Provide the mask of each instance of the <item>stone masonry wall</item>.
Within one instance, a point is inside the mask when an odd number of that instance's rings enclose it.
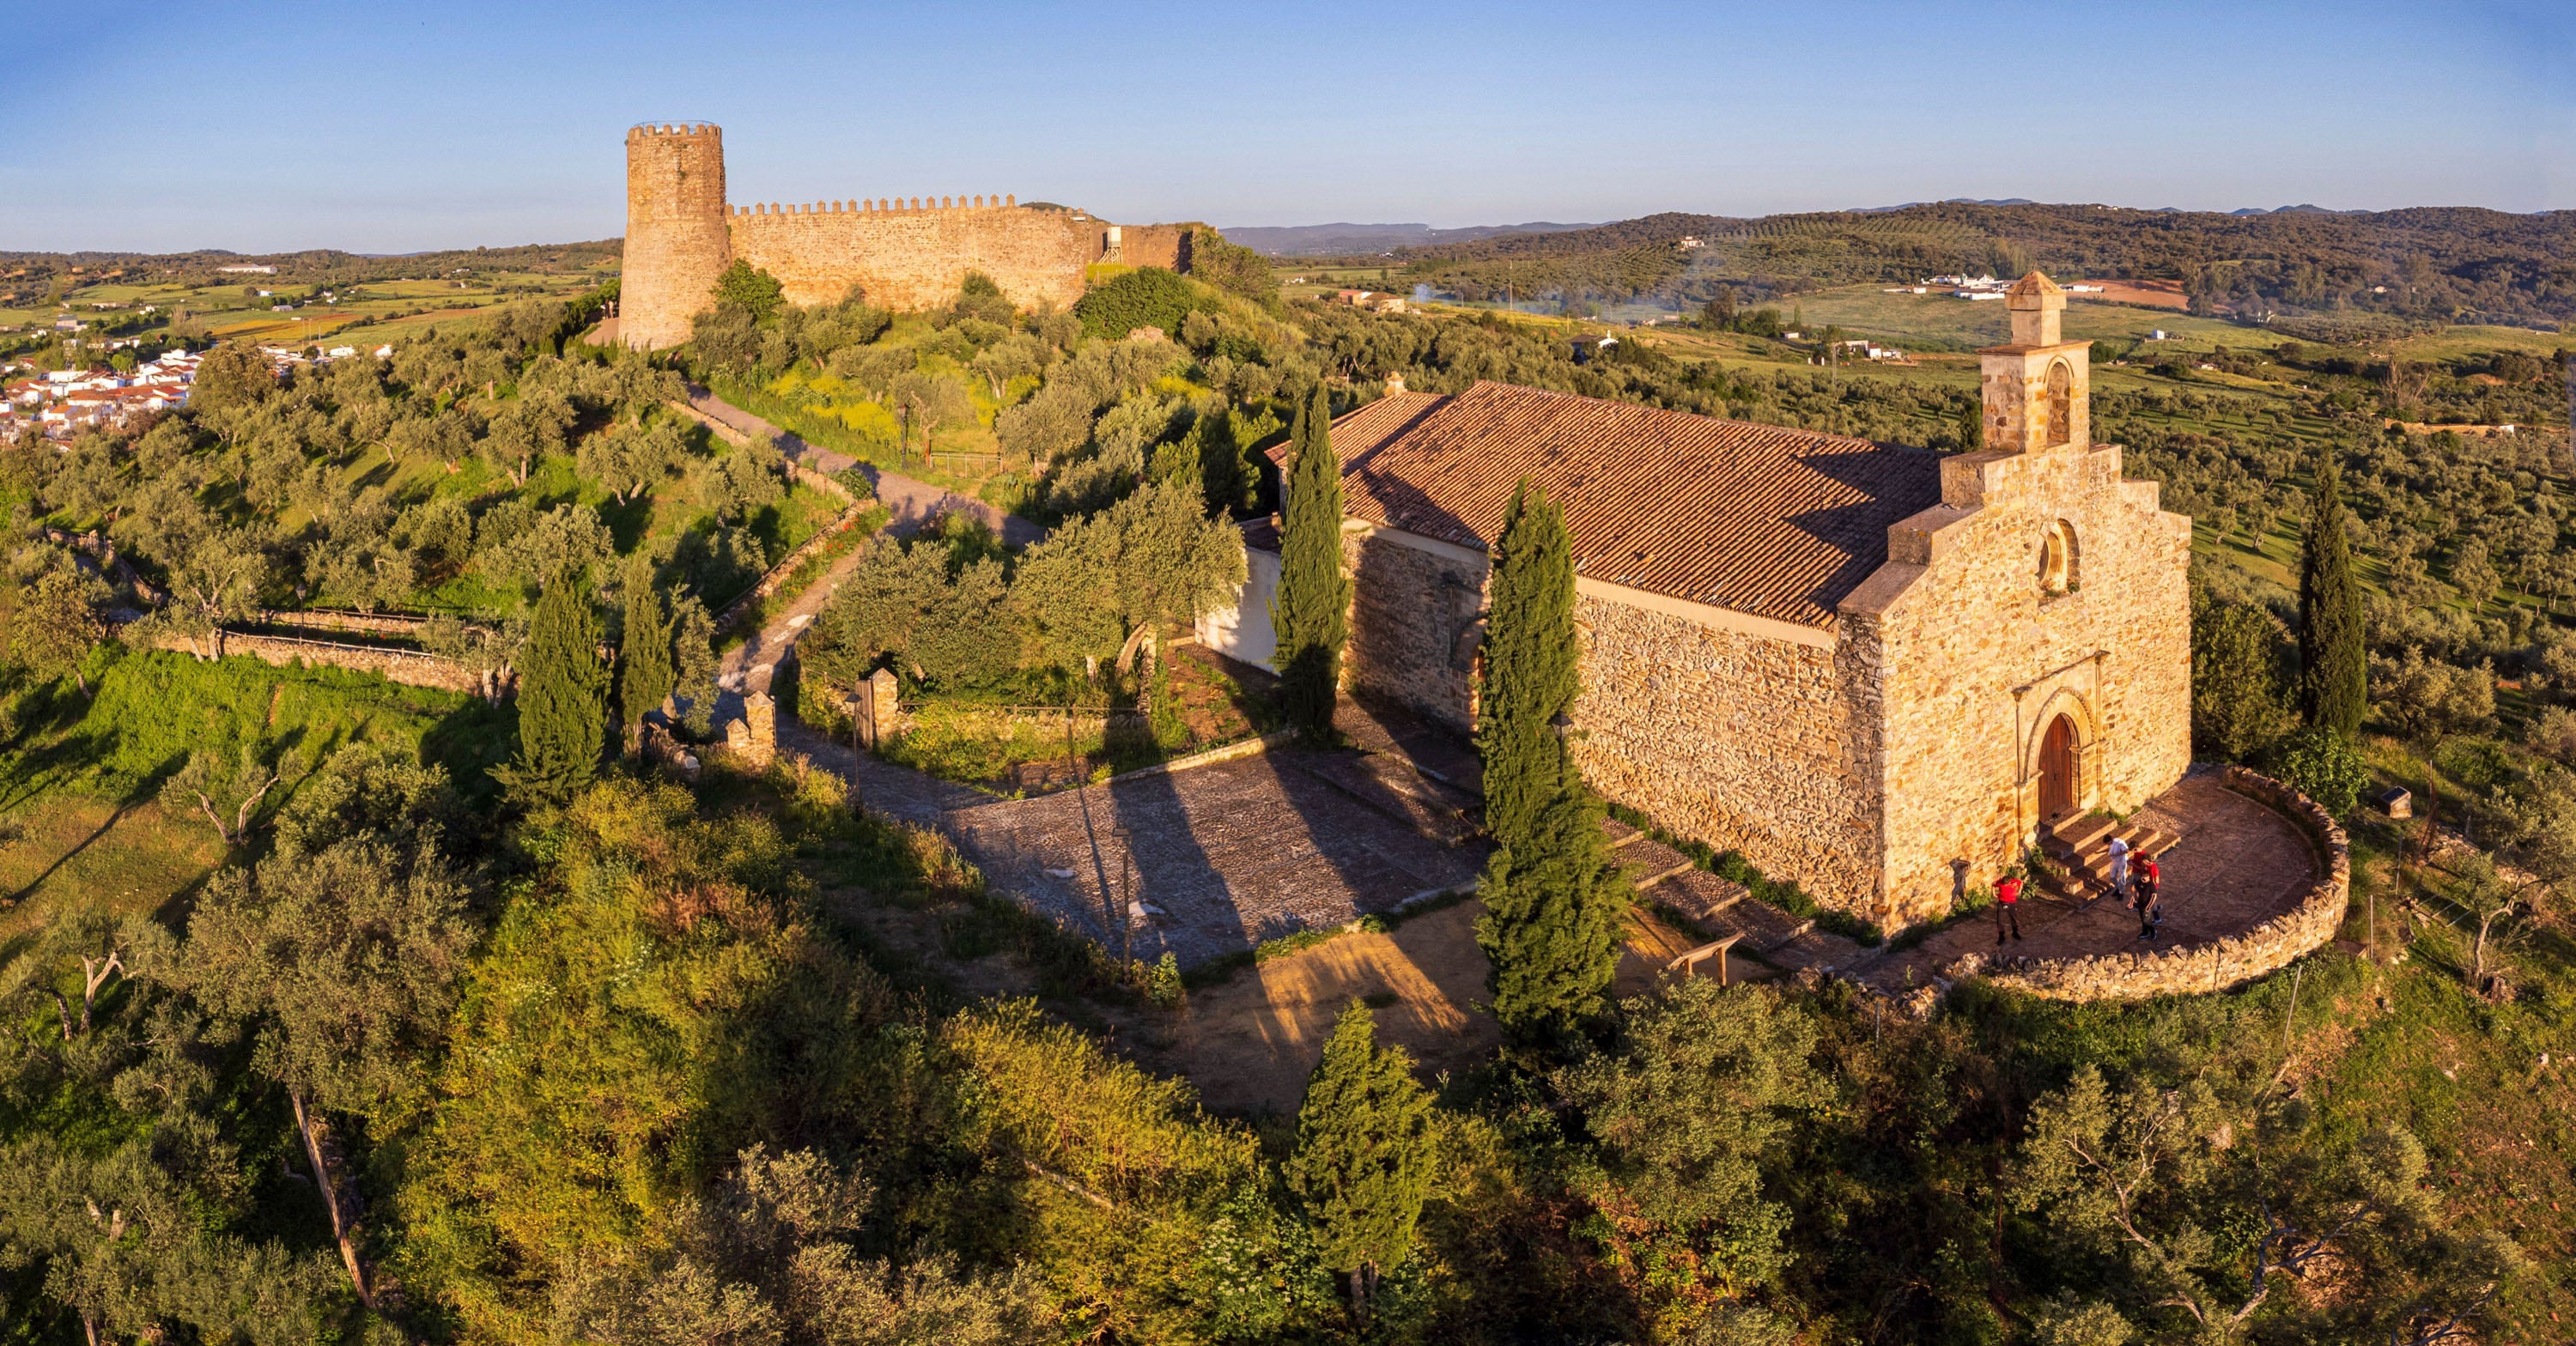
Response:
[[[1371,692],[1465,731],[1472,728],[1473,652],[1479,639],[1489,565],[1461,549],[1399,541],[1392,530],[1346,530],[1343,536],[1344,566],[1353,578],[1354,596],[1344,663],[1344,681],[1351,689]]]
[[[1998,985],[2052,1000],[2140,999],[2156,995],[2215,992],[2275,971],[2325,945],[2336,933],[2349,909],[2350,864],[2347,835],[2328,813],[2292,788],[2242,767],[2228,767],[2220,777],[2223,784],[2288,816],[2315,845],[2320,863],[2310,886],[2291,909],[2241,934],[2201,945],[2070,958],[1963,959],[1944,970],[1952,979],[1981,972]]]
[[[362,647],[284,637],[253,635],[227,631],[222,635],[222,653],[228,656],[249,655],[281,668],[296,664],[323,665],[379,674],[393,682],[457,692],[479,693],[479,676],[465,665],[432,655],[399,649]],[[162,637],[156,648],[196,654],[183,636]]]
[[[1122,226],[1121,258],[1126,265],[1158,267],[1185,273],[1189,268],[1193,225],[1160,225]]]
[[[1877,893],[1876,733],[1866,687],[1870,663],[1841,644],[1831,648],[1711,626],[1589,594],[1578,594],[1575,612],[1583,648],[1584,692],[1575,709],[1575,759],[1587,780],[1606,797],[1646,813],[1667,829],[1721,849],[1735,849],[1772,877],[1796,880],[1820,902],[1865,912]]]
[[[1864,910],[1876,894],[1876,738],[1870,717],[1875,697],[1862,692],[1875,661],[1847,650],[1722,629],[1588,592],[1575,603],[1584,691],[1574,710],[1576,766],[1605,797],[1648,813],[1670,830],[1723,849],[1737,849],[1769,873],[1798,881],[1824,902]],[[1353,690],[1372,692],[1463,730],[1471,730],[1475,650],[1482,637],[1488,564],[1461,549],[1422,543],[1391,529],[1345,531],[1345,563],[1356,581],[1344,675]]]
[[[2077,729],[2079,807],[2127,811],[2179,780],[2189,761],[2188,519],[2159,511],[2155,484],[2122,482],[2117,446],[2078,447],[2033,454],[1974,453],[1944,462],[1945,503],[1891,529],[1891,563],[1843,603],[1838,619],[1846,642],[1876,644],[1884,671],[1886,848],[1876,920],[1892,925],[1939,916],[1949,908],[1954,858],[1971,862],[1971,883],[1986,883],[2029,844],[2039,824],[2038,746],[2049,722],[2065,713]],[[2077,542],[2072,591],[2048,595],[2040,583],[2042,536],[2058,519],[2070,524]]]
[[[729,262],[725,217],[726,185],[720,128],[710,125],[636,127],[627,138],[627,229],[622,252],[619,339],[647,350],[687,341],[691,316],[704,307],[713,284]]]
[[[994,204],[894,209],[857,209],[872,203],[828,202],[784,211],[766,206],[729,215],[732,254],[776,275],[790,301],[805,306],[839,301],[855,284],[877,305],[914,311],[949,303],[968,271],[983,271],[1015,305],[1069,307],[1084,291],[1086,266],[1101,258],[1107,224],[1074,212]]]

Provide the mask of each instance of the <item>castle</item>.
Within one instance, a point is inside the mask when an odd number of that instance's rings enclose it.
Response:
[[[631,127],[626,141],[628,222],[624,245],[618,336],[631,346],[648,349],[681,344],[720,274],[738,258],[777,277],[788,300],[804,306],[839,301],[856,285],[874,304],[900,310],[929,308],[951,300],[968,272],[982,272],[1019,306],[1068,306],[1082,295],[1092,266],[1109,263],[1187,271],[1194,224],[1119,226],[1064,207],[1021,206],[1009,195],[910,197],[735,206],[727,201],[721,129],[713,124],[656,124]]]
[[[1985,449],[1956,455],[1491,383],[1443,396],[1400,389],[1337,420],[1331,440],[1343,467],[1345,564],[1355,580],[1344,673],[1350,685],[1468,728],[1494,542],[1516,486],[1527,479],[1563,505],[1574,556],[1583,692],[1572,714],[1576,761],[1596,789],[1686,836],[1732,850],[1833,906],[1893,927],[1948,912],[1959,882],[1987,883],[2049,824],[2084,810],[2133,810],[2175,783],[2189,763],[2189,519],[2160,509],[2158,484],[2123,479],[2120,447],[2090,441],[2088,343],[2061,339],[2062,290],[2035,271],[2010,289],[2011,342],[1980,351]],[[1246,660],[1268,662],[1276,535],[1266,521],[1247,529],[1252,574],[1236,609],[1201,622],[1201,639]]]

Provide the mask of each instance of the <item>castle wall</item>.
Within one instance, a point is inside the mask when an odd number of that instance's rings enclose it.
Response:
[[[1121,261],[1130,266],[1158,267],[1179,272],[1189,271],[1191,241],[1195,226],[1184,224],[1125,225],[1121,229]]]
[[[1970,884],[1987,884],[2032,841],[2041,822],[2039,746],[2050,721],[2065,713],[2077,731],[2078,807],[2130,811],[2174,784],[2189,763],[2188,518],[2160,512],[2156,484],[2121,481],[2118,446],[2072,446],[2044,453],[1977,452],[1944,462],[1944,504],[1891,528],[1891,562],[1842,603],[1838,619],[1847,644],[1875,646],[1883,673],[1885,838],[1882,921],[1898,923],[1940,915],[1951,904],[1953,859],[1970,861]],[[2040,582],[2043,537],[2061,519],[2077,540],[2071,590],[2052,594]]]
[[[1119,227],[1073,210],[1019,208],[1014,198],[982,195],[851,200],[731,207],[726,201],[721,129],[703,125],[638,127],[628,133],[628,226],[624,249],[618,335],[631,346],[648,349],[684,343],[723,271],[738,258],[777,276],[789,300],[802,306],[838,302],[856,285],[877,306],[916,311],[948,304],[969,272],[983,272],[1019,307],[1068,307],[1084,294],[1090,266],[1108,257],[1110,230],[1120,228],[1118,258],[1126,264],[1188,271],[1193,223]]]
[[[856,284],[874,304],[900,310],[919,310],[950,303],[968,271],[984,272],[1019,307],[1068,307],[1084,293],[1085,268],[1102,256],[1107,225],[1073,211],[970,204],[896,209],[857,208],[875,203],[828,202],[781,211],[772,206],[738,210],[728,216],[732,253],[779,278],[790,301],[804,306],[838,301]]]

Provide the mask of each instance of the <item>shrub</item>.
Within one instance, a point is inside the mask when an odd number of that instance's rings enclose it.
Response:
[[[2357,805],[2360,792],[2370,779],[2367,766],[2354,744],[2332,728],[2312,727],[2287,738],[2273,753],[2270,765],[2275,776],[2300,791],[2337,819],[2349,815]]]
[[[1085,336],[1114,340],[1124,338],[1137,328],[1153,326],[1167,333],[1177,333],[1186,315],[1209,304],[1199,289],[1172,271],[1149,267],[1127,272],[1090,291],[1074,305],[1073,313],[1081,319]]]

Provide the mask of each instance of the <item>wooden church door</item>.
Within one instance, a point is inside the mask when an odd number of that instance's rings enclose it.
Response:
[[[2075,730],[2070,718],[2062,714],[2052,720],[2045,733],[2040,754],[2040,812],[2043,820],[2052,822],[2076,810],[2078,798],[2078,771]]]

